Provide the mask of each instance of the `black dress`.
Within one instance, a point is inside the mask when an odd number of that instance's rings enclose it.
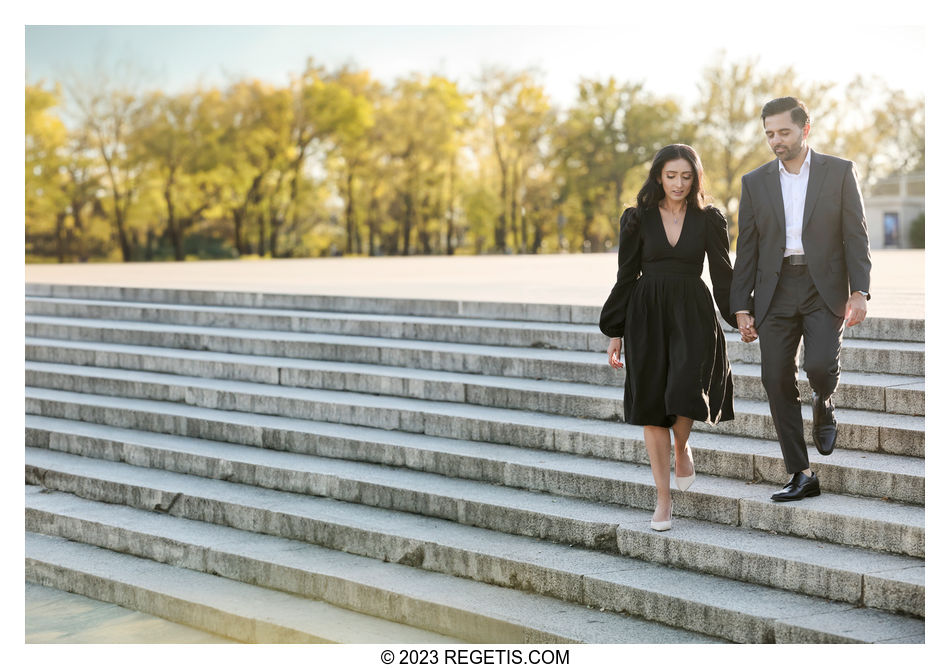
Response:
[[[626,378],[624,400],[624,421],[631,424],[671,427],[678,415],[713,424],[733,418],[733,385],[724,336],[718,322],[710,293],[701,277],[705,254],[708,258],[715,300],[726,321],[735,327],[735,318],[729,307],[732,268],[728,252],[727,222],[715,206],[702,210],[689,206],[676,246],[669,243],[658,208],[654,206],[637,215],[636,209],[628,208],[622,213],[617,281],[602,310],[599,329],[608,337],[624,337]]]

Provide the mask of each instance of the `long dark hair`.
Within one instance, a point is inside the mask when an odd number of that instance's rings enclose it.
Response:
[[[637,196],[636,201],[637,213],[639,214],[656,205],[666,196],[660,181],[663,168],[668,162],[681,158],[687,160],[691,165],[694,176],[690,190],[686,197],[687,207],[704,208],[709,200],[704,190],[703,179],[704,172],[701,161],[697,153],[691,146],[683,144],[671,144],[660,149],[654,157],[649,174]]]

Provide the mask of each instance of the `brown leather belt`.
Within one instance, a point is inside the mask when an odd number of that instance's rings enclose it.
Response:
[[[798,266],[802,266],[807,265],[806,258],[804,255],[792,255],[784,258],[783,262],[790,265]]]

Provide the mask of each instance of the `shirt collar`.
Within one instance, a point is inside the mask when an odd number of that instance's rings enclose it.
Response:
[[[809,146],[806,150],[806,156],[803,162],[802,166],[798,175],[793,175],[792,173],[788,172],[781,160],[779,160],[779,168],[780,172],[792,176],[800,176],[801,174],[810,170],[811,150]]]

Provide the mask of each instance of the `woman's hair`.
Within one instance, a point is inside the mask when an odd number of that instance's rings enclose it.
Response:
[[[687,205],[701,209],[705,207],[709,199],[704,191],[703,180],[703,169],[699,156],[693,148],[684,144],[671,144],[660,149],[655,156],[648,176],[636,198],[636,205],[638,213],[658,204],[666,195],[660,182],[662,170],[668,162],[681,158],[686,160],[690,163],[694,175],[689,192],[686,198]]]

